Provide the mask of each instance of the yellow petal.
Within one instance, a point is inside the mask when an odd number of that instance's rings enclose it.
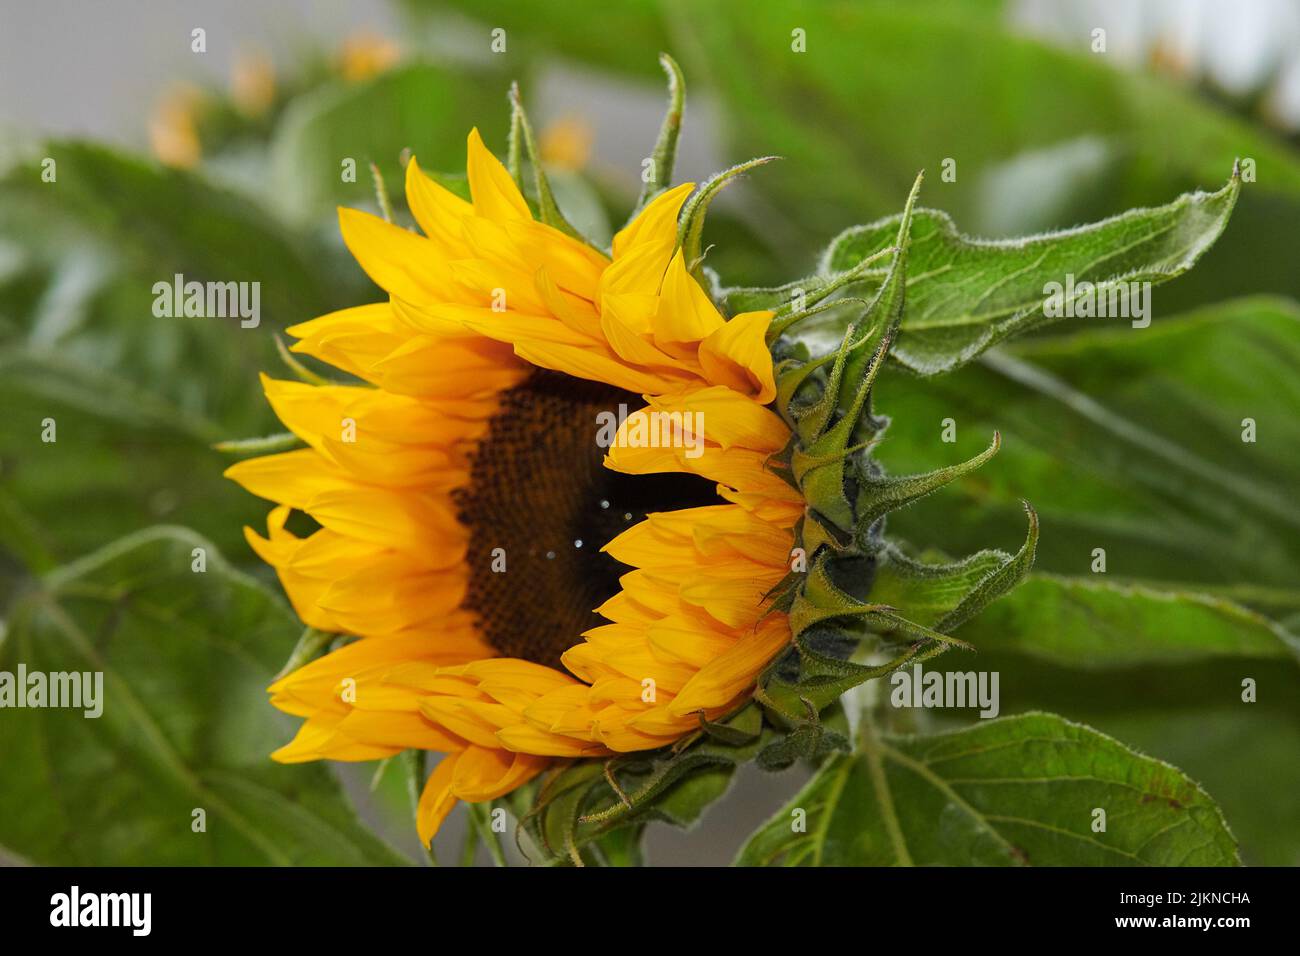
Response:
[[[742,393],[752,395],[761,406],[772,401],[776,394],[772,361],[765,337],[772,316],[771,312],[751,312],[739,314],[711,333],[701,344],[699,350],[699,361],[710,383],[724,385]]]
[[[422,792],[417,808],[417,831],[422,844],[429,846],[441,825],[457,802],[452,790],[456,767],[460,755],[456,753],[449,753],[441,759],[430,775]]]
[[[452,790],[458,798],[471,803],[494,799],[513,790],[541,772],[550,762],[531,754],[516,753],[500,749],[470,747],[460,756],[454,772]]]
[[[363,211],[342,207],[338,210],[340,227],[345,244],[369,277],[386,292],[415,303],[461,300],[464,295],[435,243]]]
[[[708,710],[726,704],[752,684],[758,674],[790,640],[789,626],[784,617],[774,617],[765,620],[756,630],[745,635],[732,647],[701,668],[669,705],[669,710],[676,715],[685,715],[701,709]]]
[[[676,243],[679,212],[687,197],[694,189],[695,184],[687,182],[661,193],[645,206],[636,218],[614,236],[612,250],[616,259],[626,254],[634,248],[644,245],[666,245],[671,249]]]
[[[469,133],[467,147],[467,171],[475,213],[490,220],[505,221],[516,219],[532,220],[532,215],[525,200],[507,170],[485,146],[476,127]]]
[[[654,320],[654,340],[659,347],[676,355],[685,352],[694,354],[700,342],[726,324],[705,292],[687,270],[680,248],[672,257],[663,280],[661,297]]]
[[[413,216],[427,237],[437,244],[447,258],[461,258],[469,255],[470,251],[464,240],[461,226],[464,220],[474,215],[474,207],[432,179],[419,168],[416,159],[413,155],[407,165],[405,187],[407,202]]]

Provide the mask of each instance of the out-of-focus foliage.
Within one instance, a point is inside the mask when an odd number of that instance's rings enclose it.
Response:
[[[9,631],[0,652],[3,670],[101,672],[103,683],[94,718],[67,708],[30,708],[6,712],[0,731],[7,772],[0,793],[0,842],[31,862],[85,865],[367,865],[405,862],[356,820],[324,766],[290,767],[271,763],[265,755],[282,741],[286,722],[266,715],[262,691],[291,649],[297,628],[290,608],[255,582],[230,569],[211,543],[183,529],[161,527],[130,535],[31,584],[9,609]]]
[[[1294,250],[1300,242],[1300,156],[1274,133],[1161,77],[1119,68],[1104,56],[1046,45],[1008,28],[1004,3],[619,0],[598,4],[404,0],[411,19],[401,64],[387,44],[366,45],[245,77],[241,95],[206,90],[180,130],[194,137],[191,169],[86,142],[32,143],[0,176],[0,661],[51,670],[105,668],[109,694],[135,701],[97,724],[52,711],[0,722],[4,752],[35,770],[6,790],[0,843],[33,862],[394,862],[398,857],[359,828],[325,769],[263,763],[285,730],[261,694],[298,632],[240,535],[267,509],[223,480],[214,442],[280,431],[255,385],[259,369],[281,373],[273,335],[288,325],[378,296],[337,240],[335,204],[378,209],[368,164],[375,162],[403,225],[402,151],[457,187],[470,126],[504,153],[509,81],[519,80],[526,99],[548,71],[577,69],[589,83],[662,89],[657,54],[666,49],[684,66],[691,95],[723,123],[719,166],[779,153],[715,206],[704,234],[707,261],[725,286],[774,286],[806,276],[840,231],[896,213],[918,169],[927,169],[925,204],[949,212],[969,235],[1003,237],[1072,226],[1221,184],[1236,159],[1250,161],[1230,225],[1192,273],[1156,290],[1151,328],[1084,319],[1055,324],[947,375],[922,379],[886,368],[878,387],[890,427],[875,455],[895,475],[948,465],[982,451],[995,428],[1003,434],[1001,455],[924,503],[889,516],[889,531],[927,561],[1017,541],[1025,498],[1042,516],[1035,575],[957,633],[981,649],[977,659],[953,652],[931,666],[999,671],[1004,715],[1047,709],[1117,737],[1126,747],[1052,717],[1017,717],[994,725],[887,710],[885,773],[922,818],[939,790],[919,782],[930,748],[992,734],[1028,761],[1050,757],[1012,738],[1024,727],[1107,751],[1109,773],[1147,772],[1182,805],[1145,805],[1151,824],[1202,833],[1214,851],[1196,862],[1230,862],[1233,848],[1195,781],[1222,807],[1247,863],[1300,864],[1300,688],[1293,631],[1300,626],[1300,516],[1294,494],[1300,463],[1300,316]],[[190,280],[260,281],[262,322],[154,317],[152,285],[180,273]],[[639,170],[554,170],[560,206],[573,223],[602,237],[627,214]],[[819,854],[850,863],[885,858],[877,829],[832,815]],[[727,762],[679,793],[663,816],[689,823],[727,787]],[[999,856],[998,833],[969,825],[966,844],[928,842],[926,861],[966,862]],[[645,818],[619,831],[591,831],[590,862],[634,862]],[[870,755],[833,755],[807,793],[844,774],[869,802]],[[741,861],[781,856],[787,814],[754,836]],[[563,843],[565,817],[530,820],[537,840]],[[1149,862],[1192,861],[1183,843],[1155,844]],[[212,542],[207,576],[189,571],[189,550]],[[209,801],[208,839],[190,832],[190,810]],[[160,520],[196,529],[127,537]],[[1113,834],[1121,853],[1142,843],[1137,832]],[[506,30],[507,52],[491,53],[491,28]],[[1242,702],[1243,680],[1258,684],[1258,703]],[[1027,827],[1055,821],[1021,806]],[[45,157],[57,161],[57,181],[41,179]],[[940,441],[944,419],[956,422],[955,443]],[[948,726],[953,737],[902,736]],[[78,822],[58,816],[76,798]],[[40,440],[52,417],[58,441]]]
[[[1159,77],[1121,70],[1115,61],[1089,51],[1090,36],[1080,35],[1074,52],[1019,35],[1007,26],[1004,2],[937,0],[753,0],[744,4],[643,0],[613,0],[596,17],[581,3],[546,10],[505,0],[405,0],[406,5],[436,23],[450,9],[509,35],[511,57],[540,66],[559,56],[654,84],[656,53],[666,47],[678,57],[695,91],[717,99],[731,162],[773,153],[785,159],[758,174],[753,184],[766,211],[757,230],[776,240],[786,275],[728,273],[731,282],[765,284],[806,273],[828,237],[848,226],[895,212],[919,168],[929,171],[928,204],[944,209],[974,235],[1013,236],[1100,218],[1220,182],[1238,157],[1256,160],[1258,182],[1244,194],[1227,237],[1203,269],[1170,291],[1161,308],[1179,308],[1255,291],[1300,295],[1300,280],[1282,237],[1300,240],[1300,158],[1273,133],[1231,116]],[[939,179],[945,158],[955,160],[955,182]],[[607,43],[609,18],[618,18],[618,44]],[[802,30],[805,53],[793,52],[794,30]]]

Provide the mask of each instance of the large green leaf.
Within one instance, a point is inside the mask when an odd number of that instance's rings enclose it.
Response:
[[[962,235],[947,214],[927,209],[915,213],[911,230],[907,303],[899,337],[890,356],[912,371],[927,375],[953,370],[1006,338],[1073,315],[1076,304],[1105,302],[1122,289],[1125,303],[1144,303],[1144,322],[1150,322],[1151,297],[1143,293],[1141,300],[1128,300],[1132,283],[1160,284],[1187,271],[1216,240],[1226,224],[1241,186],[1235,176],[1217,193],[1192,193],[1158,208],[1133,210],[1108,220],[1060,232],[1011,241],[974,240]],[[808,295],[894,244],[901,217],[895,216],[841,233],[829,246],[817,276],[797,285]],[[820,312],[800,321],[796,334],[828,351],[842,340],[845,329],[845,309]],[[785,306],[792,296],[788,287],[772,292],[738,289],[726,293],[732,311]],[[869,298],[886,278],[888,260],[849,287]],[[1061,307],[1053,318],[1044,311],[1049,283],[1057,283]],[[1076,322],[1129,322],[1113,317],[1072,320]]]
[[[239,528],[265,511],[219,478],[225,462],[207,446],[223,438],[267,433],[275,421],[256,384],[258,370],[276,368],[274,329],[349,304],[365,279],[359,269],[337,270],[334,254],[283,225],[242,195],[212,184],[200,175],[162,168],[107,148],[78,142],[51,142],[41,149],[57,162],[57,181],[45,183],[35,162],[18,163],[0,177],[0,394],[11,425],[0,432],[0,494],[11,520],[0,521],[0,543],[30,569],[45,569],[159,520],[190,524],[233,553],[246,554]],[[176,272],[188,280],[260,282],[261,324],[243,329],[237,319],[158,317],[153,312],[155,282],[171,283]],[[45,419],[56,422],[58,442],[41,441]]]
[[[404,860],[359,824],[327,769],[320,765],[281,766],[267,756],[290,732],[266,700],[265,689],[294,644],[300,627],[281,600],[228,566],[210,542],[184,529],[161,527],[140,532],[34,582],[10,609],[0,653],[0,668],[8,672],[103,672],[102,716],[87,719],[79,709],[7,709],[0,723],[0,750],[5,756],[5,786],[0,791],[0,845],[34,863],[85,865],[393,864]],[[206,832],[193,832],[194,810],[206,812]],[[205,551],[206,571],[194,572],[195,548]]]
[[[484,25],[509,31],[512,59],[536,60],[557,53],[657,84],[656,55],[665,48],[683,64],[692,96],[707,93],[718,101],[727,144],[719,166],[764,154],[786,157],[753,178],[749,186],[764,201],[748,203],[757,233],[780,247],[786,278],[808,269],[816,249],[846,225],[893,212],[919,168],[928,170],[932,200],[977,234],[1014,235],[1094,220],[1220,179],[1237,158],[1254,158],[1260,174],[1243,198],[1230,247],[1211,252],[1217,275],[1195,275],[1169,294],[1184,307],[1213,297],[1265,290],[1300,294],[1300,283],[1288,253],[1300,214],[1300,160],[1293,149],[1163,77],[1115,68],[1111,58],[1090,53],[1085,35],[1075,51],[1049,46],[1007,27],[1006,3],[920,0],[903,4],[880,0],[752,0],[746,4],[616,1],[595,18],[580,5],[538,7],[501,0],[407,0],[419,8],[460,8]],[[732,282],[772,281],[770,268],[726,274]],[[604,43],[610,17],[617,17],[618,45]],[[794,29],[803,29],[807,53],[792,50]],[[940,178],[946,158],[955,162],[955,178]],[[1046,155],[1048,166],[1025,164]]]
[[[503,153],[509,117],[506,93],[512,76],[479,68],[448,69],[426,64],[410,64],[355,85],[340,82],[323,87],[294,102],[282,118],[271,145],[271,166],[274,202],[291,217],[310,221],[332,211],[335,204],[373,205],[376,193],[368,164],[373,161],[381,171],[393,200],[400,201],[405,176],[398,157],[409,148],[426,171],[460,173],[465,169],[465,139],[471,128],[478,127],[489,145]],[[342,175],[344,159],[354,160],[356,177],[346,182]]]
[[[1084,48],[1072,53],[1012,32],[989,5],[924,2],[901,5],[880,0],[828,3],[811,0],[770,0],[746,4],[743,17],[723,4],[695,5],[688,15],[698,39],[699,62],[687,62],[707,72],[726,100],[734,143],[753,152],[757,140],[792,160],[768,186],[786,208],[825,216],[892,207],[890,192],[904,191],[918,168],[937,170],[943,157],[956,159],[956,180],[944,186],[953,198],[944,207],[967,212],[979,202],[980,174],[991,165],[1026,150],[1090,135],[1121,137],[1145,159],[1147,183],[1187,170],[1203,179],[1216,177],[1239,156],[1254,156],[1270,169],[1270,188],[1300,193],[1300,166],[1285,146],[1193,98],[1164,78],[1121,70]],[[807,53],[791,52],[791,30],[805,29]]]
[[[128,533],[161,521],[186,522],[233,554],[246,555],[242,526],[261,523],[267,505],[238,492],[221,474],[230,460],[212,450],[209,443],[229,433],[210,422],[187,415],[166,399],[137,383],[54,355],[38,356],[25,349],[0,347],[0,402],[6,410],[8,425],[0,433],[0,560],[6,551],[30,572],[44,571]],[[53,420],[55,442],[42,441],[46,420]],[[0,606],[7,589],[0,582]]]
[[[1216,655],[1197,659],[1170,653],[1163,662],[1152,657],[1125,668],[1097,668],[1082,662],[1075,667],[1015,647],[1002,649],[991,643],[974,658],[951,654],[931,662],[926,668],[999,672],[1000,708],[1004,715],[1050,708],[1178,766],[1216,798],[1239,842],[1243,859],[1250,865],[1300,865],[1300,804],[1293,798],[1300,786],[1300,693],[1300,669],[1294,660]],[[951,722],[938,719],[958,712],[914,712],[930,730]],[[1255,698],[1249,700],[1242,682],[1253,681]],[[1195,645],[1196,635],[1184,631],[1183,638]],[[1143,635],[1131,634],[1132,641],[1144,643]]]
[[[1300,640],[1269,618],[1222,597],[1106,582],[1100,575],[1089,579],[1034,575],[956,633],[980,650],[1012,651],[1073,667],[1107,669],[1157,663],[1173,665],[1207,659],[1300,659]]]
[[[88,247],[104,259],[101,271],[110,277],[115,315],[129,314],[154,337],[165,335],[164,325],[190,328],[195,335],[214,330],[229,332],[231,339],[268,339],[270,330],[303,321],[348,303],[340,300],[359,291],[359,272],[345,273],[337,268],[339,254],[326,255],[327,248],[283,225],[248,197],[213,184],[200,174],[162,167],[99,145],[75,141],[50,141],[38,151],[56,161],[57,181],[45,184],[35,160],[8,168],[0,182],[0,235],[15,240],[38,267],[42,261],[62,264],[69,253],[84,254]],[[179,272],[188,280],[260,282],[262,324],[256,329],[239,329],[237,321],[218,319],[155,319],[152,314],[154,282],[169,281]],[[77,316],[76,329],[103,318],[98,307],[89,317]],[[139,346],[146,355],[161,353],[168,345]],[[103,358],[116,361],[118,355],[111,351]]]
[[[188,430],[218,437],[256,432],[271,420],[255,383],[257,371],[275,363],[274,331],[357,301],[365,276],[357,269],[337,269],[339,254],[284,226],[245,196],[212,184],[198,174],[162,168],[104,147],[78,142],[51,142],[41,148],[57,161],[57,182],[42,183],[35,163],[18,164],[0,177],[0,247],[17,250],[10,274],[0,276],[0,345],[6,346],[6,359],[45,365],[48,382],[32,379],[38,387],[56,391],[107,375],[130,385],[151,409],[169,406]],[[242,327],[240,318],[155,316],[155,283],[172,283],[178,273],[187,281],[257,283],[260,313],[257,326]]]
[[[1236,846],[1217,807],[1202,789],[1173,767],[1138,754],[1098,732],[1053,715],[1039,713],[984,722],[966,730],[924,737],[877,737],[865,727],[859,752],[829,758],[812,781],[742,847],[736,863],[755,865],[1236,865]],[[1105,831],[1094,830],[1095,810],[1105,810]]]
[[[1003,446],[996,461],[926,501],[925,507],[892,514],[890,529],[912,543],[956,553],[1006,539],[1024,499],[1030,500],[1043,518],[1038,570],[1091,577],[1095,549],[1104,549],[1108,576],[1248,589],[1228,596],[1269,611],[1270,601],[1294,608],[1300,592],[1300,513],[1292,491],[1300,466],[1300,389],[1293,371],[1300,363],[1300,310],[1292,303],[1262,297],[1216,306],[1176,319],[1156,318],[1149,329],[1118,328],[1021,341],[949,376],[926,379],[887,373],[877,388],[877,407],[891,416],[890,430],[875,453],[892,472],[960,460],[982,449],[994,429],[1002,432]],[[1246,417],[1258,425],[1255,443],[1241,440]],[[942,443],[944,420],[955,423],[956,443]],[[1257,591],[1261,588],[1281,589],[1273,599]]]
[[[504,55],[512,62],[542,60],[558,49],[577,59],[620,72],[629,72],[656,82],[663,80],[656,56],[668,47],[668,25],[664,21],[664,0],[620,0],[602,5],[597,16],[590,6],[578,3],[552,4],[522,4],[505,0],[403,0],[402,5],[426,21],[428,30],[445,29],[444,15],[450,11],[462,11],[476,19],[476,26],[505,29],[507,45]],[[487,50],[491,37],[487,30],[464,35],[481,37],[482,49]]]

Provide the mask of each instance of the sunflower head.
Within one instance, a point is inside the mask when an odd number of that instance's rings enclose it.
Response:
[[[272,684],[272,703],[305,719],[296,737],[273,756],[282,761],[377,759],[411,749],[442,754],[423,788],[416,824],[426,843],[457,801],[493,801],[551,770],[525,819],[543,844],[581,861],[580,843],[653,811],[671,817],[672,797],[692,779],[716,788],[720,771],[753,755],[774,766],[835,745],[841,736],[818,715],[870,668],[848,660],[842,635],[864,626],[907,658],[950,645],[951,621],[922,625],[865,596],[884,550],[883,515],[941,484],[950,474],[887,479],[869,457],[870,444],[885,422],[871,413],[871,392],[901,318],[909,219],[905,213],[886,277],[831,356],[812,358],[793,336],[798,320],[839,301],[833,282],[810,300],[740,311],[721,308],[702,283],[699,227],[710,198],[735,170],[704,185],[668,186],[680,109],[681,78],[668,60],[674,95],[656,151],[656,172],[631,220],[604,250],[583,239],[558,211],[517,95],[509,168],[471,130],[467,144],[468,197],[458,196],[409,160],[404,191],[413,229],[354,209],[340,209],[342,239],[385,298],[295,325],[293,349],[347,373],[347,381],[263,381],[269,402],[303,447],[235,464],[227,475],[274,504],[265,535],[248,530],[248,542],[276,571],[305,624],[338,637],[335,649]]]

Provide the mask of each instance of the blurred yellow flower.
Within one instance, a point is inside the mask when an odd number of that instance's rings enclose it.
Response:
[[[275,71],[271,60],[264,52],[253,50],[243,50],[237,54],[232,68],[231,83],[231,95],[236,108],[247,117],[256,118],[265,114],[274,103],[276,88]]]
[[[192,85],[182,84],[169,89],[160,100],[148,122],[148,135],[152,152],[164,164],[180,168],[194,168],[202,159],[202,149],[197,127],[197,116],[204,102],[204,94]]]
[[[543,162],[551,167],[573,171],[578,171],[584,168],[589,158],[593,137],[591,126],[582,117],[568,116],[555,121],[542,130],[539,135],[539,150]]]
[[[370,31],[358,31],[345,39],[340,49],[339,62],[339,71],[348,82],[356,82],[384,72],[400,61],[401,51],[397,44],[390,39]]]

